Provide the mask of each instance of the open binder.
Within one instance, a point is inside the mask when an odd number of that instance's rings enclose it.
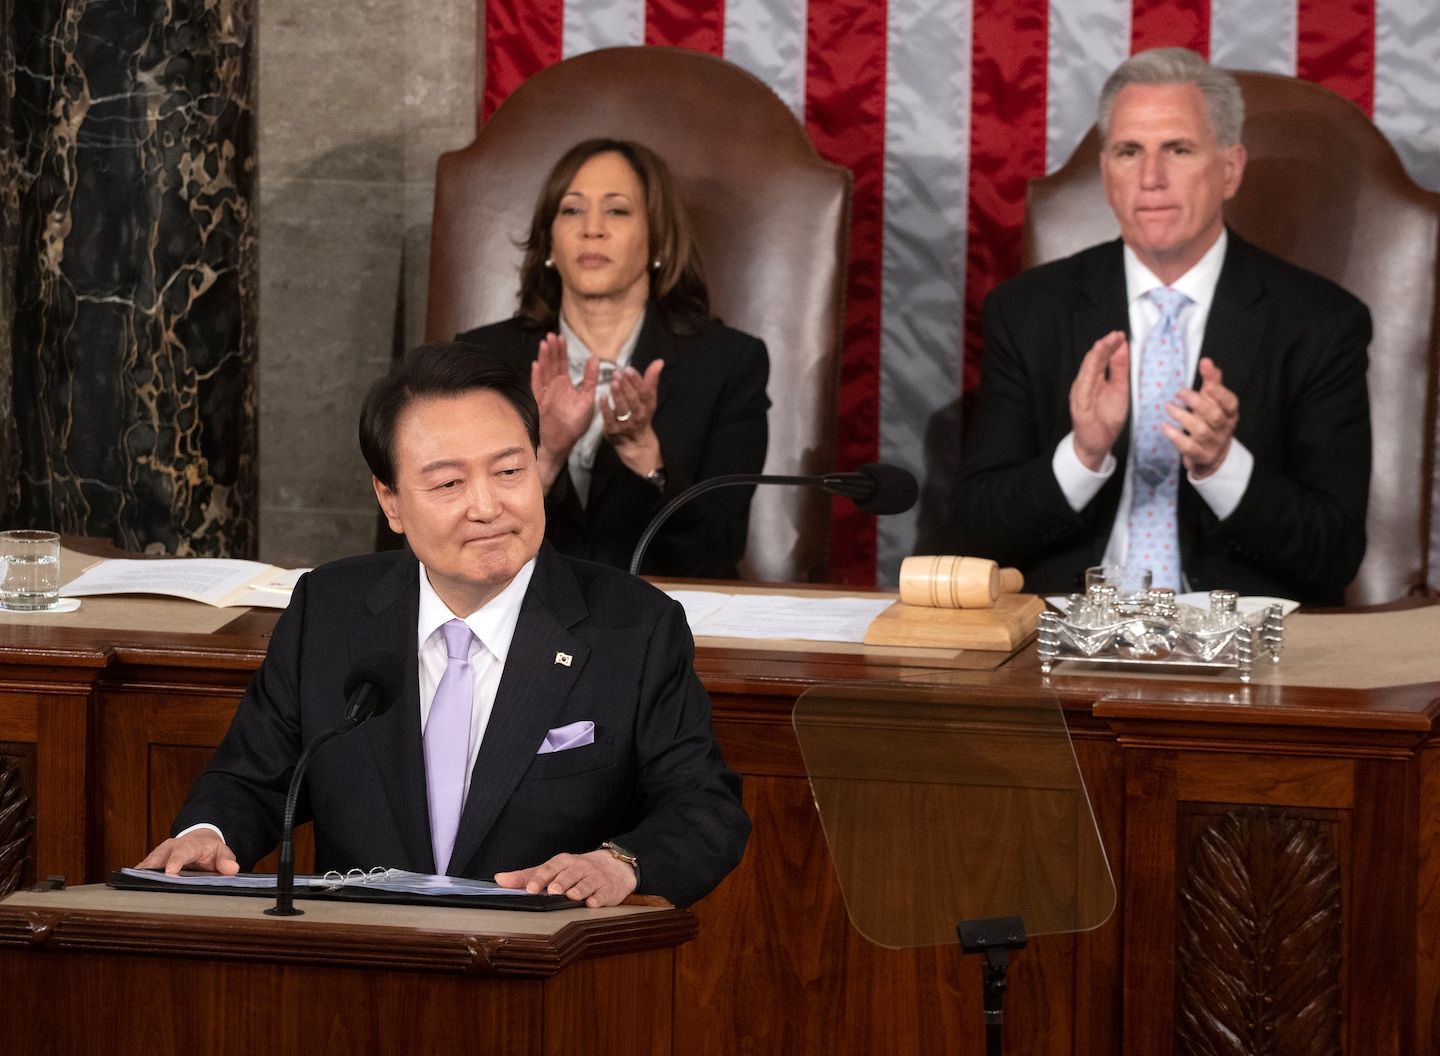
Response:
[[[573,901],[563,894],[489,893],[477,888],[463,893],[409,889],[379,886],[375,873],[352,875],[335,874],[295,876],[295,899],[381,903],[522,911],[532,912],[584,908],[584,903]],[[206,877],[205,883],[195,883],[193,877],[170,878],[159,872],[119,869],[111,873],[107,886],[121,890],[256,897],[272,899],[276,896],[275,876],[271,874],[238,874],[232,877]],[[404,874],[413,877],[422,874]]]

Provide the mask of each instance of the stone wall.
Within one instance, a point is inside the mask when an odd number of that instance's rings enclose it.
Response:
[[[259,0],[260,324],[260,549],[263,560],[289,566],[307,565],[375,547],[377,508],[356,441],[356,418],[363,393],[398,351],[422,340],[434,171],[438,154],[469,144],[475,132],[476,21],[480,0]]]

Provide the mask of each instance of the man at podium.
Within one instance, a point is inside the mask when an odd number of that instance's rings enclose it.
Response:
[[[388,658],[395,674],[389,709],[315,753],[296,817],[312,819],[318,870],[387,867],[495,879],[504,886],[562,894],[591,906],[614,905],[636,889],[688,905],[710,891],[738,862],[749,831],[736,775],[727,768],[714,740],[708,698],[692,668],[693,644],[681,607],[642,581],[610,568],[561,556],[544,543],[544,504],[537,467],[538,413],[528,386],[503,367],[463,346],[429,345],[415,351],[372,387],[360,415],[360,440],[382,511],[409,547],[332,562],[302,577],[227,734],[175,821],[174,833],[140,863],[141,867],[235,872],[267,854],[278,841],[288,783],[305,744],[343,721],[347,677],[360,659]]]

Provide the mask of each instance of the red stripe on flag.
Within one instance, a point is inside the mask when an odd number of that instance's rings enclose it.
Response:
[[[806,127],[819,154],[852,170],[854,181],[837,444],[837,468],[845,470],[877,459],[879,447],[879,383],[886,81],[887,4],[873,0],[809,0],[806,57]],[[873,517],[859,513],[851,503],[836,501],[833,510],[830,561],[831,580],[848,583],[874,583],[876,543]]]
[[[1027,180],[1043,175],[1046,147],[1048,0],[974,0],[972,21],[973,51],[965,306],[966,338],[963,387],[968,391],[978,383],[983,343],[980,322],[983,300],[995,285],[1018,272]]]
[[[1205,56],[1209,54],[1210,30],[1210,0],[1134,0],[1132,11],[1131,36],[1131,53],[1156,47],[1179,46],[1189,48]],[[1288,0],[1262,0],[1268,3],[1288,2]]]
[[[487,120],[504,99],[531,75],[562,59],[564,0],[488,0],[485,4],[484,86],[481,99],[482,121]]]
[[[725,8],[723,0],[716,0],[712,3],[697,4],[692,0],[647,0],[645,43],[649,45],[683,47],[720,56],[723,54]]]
[[[1297,0],[1297,76],[1321,84],[1355,103],[1368,115],[1373,115],[1375,50],[1375,0]]]

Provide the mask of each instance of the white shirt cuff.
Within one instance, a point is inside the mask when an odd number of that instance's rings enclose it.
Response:
[[[1070,507],[1077,512],[1081,511],[1092,501],[1114,472],[1117,464],[1113,454],[1107,453],[1099,470],[1092,470],[1079,459],[1074,447],[1073,431],[1065,436],[1056,447],[1052,460],[1052,471]]]
[[[1214,472],[1201,480],[1187,474],[1187,479],[1218,519],[1223,520],[1233,513],[1243,497],[1253,471],[1254,457],[1240,441],[1232,439],[1230,448],[1224,460]]]
[[[212,824],[202,822],[191,826],[177,834],[176,839],[180,838],[192,832],[202,829],[208,829],[216,834],[220,839],[222,843],[225,842],[223,834],[218,828]]]

